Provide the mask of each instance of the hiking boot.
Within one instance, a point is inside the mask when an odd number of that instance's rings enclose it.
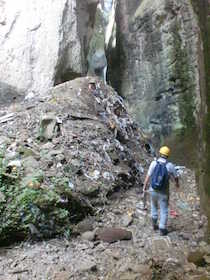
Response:
[[[166,229],[160,229],[160,236],[166,236],[168,234],[168,230]]]
[[[158,230],[159,226],[158,228],[157,222],[157,219],[152,219],[153,230]]]

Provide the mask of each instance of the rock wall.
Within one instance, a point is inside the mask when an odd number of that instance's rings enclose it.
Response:
[[[30,93],[32,95],[45,94],[49,87],[82,75],[86,72],[87,67],[85,61],[85,50],[88,43],[91,26],[94,20],[94,8],[98,1],[72,0],[48,0],[44,1],[34,0],[30,1],[24,0],[17,2],[10,0],[0,0],[0,43],[1,47],[0,54],[0,82],[9,87],[14,89],[15,92],[25,95]],[[3,96],[4,91],[1,86],[0,96]]]
[[[115,53],[117,55],[112,59],[118,62],[113,69],[109,70],[109,76],[113,76],[115,80],[111,79],[111,83],[118,89],[121,95],[125,97],[129,106],[131,112],[142,127],[155,141],[159,146],[162,141],[176,147],[179,152],[179,159],[183,154],[183,148],[191,151],[195,144],[192,140],[192,133],[194,133],[196,127],[197,117],[200,107],[199,58],[198,54],[200,46],[199,38],[200,34],[197,18],[190,1],[186,0],[176,1],[173,0],[137,1],[130,2],[123,0],[118,2],[116,22],[117,20],[117,49]],[[183,159],[186,162],[186,153]],[[188,161],[193,160],[189,157]]]
[[[210,135],[210,126],[209,128],[210,120],[210,105],[209,101],[210,87],[210,17],[209,19],[210,11],[210,1],[208,0],[200,1],[194,0],[192,1],[194,9],[198,16],[199,20],[199,24],[202,32],[201,35],[202,45],[203,47],[200,53],[200,67],[199,65],[200,73],[200,80],[202,101],[201,106],[202,109],[199,118],[199,135],[200,139],[198,152],[199,164],[197,175],[197,179],[199,182],[200,189],[201,203],[202,207],[207,215],[209,220],[209,233],[210,231],[210,187],[209,189],[210,181],[209,167],[210,165],[210,147],[209,143]]]

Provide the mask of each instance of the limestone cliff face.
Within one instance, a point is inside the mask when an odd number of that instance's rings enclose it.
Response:
[[[16,3],[12,0],[0,0],[0,43],[1,47],[0,54],[0,95],[4,94],[6,89],[9,93],[34,94],[45,94],[49,87],[67,80],[80,76],[86,72],[85,51],[87,47],[92,25],[94,22],[94,9],[98,1],[89,0],[89,1],[82,0],[78,1],[74,0],[47,0],[43,1],[35,0],[23,0]]]
[[[112,82],[126,99],[131,112],[135,117],[138,123],[152,136],[156,143],[165,142],[169,144],[183,142],[184,137],[191,138],[191,132],[195,130],[197,114],[200,109],[199,59],[198,55],[200,48],[200,32],[196,15],[189,0],[158,0],[128,1],[122,0],[118,1],[117,12],[117,59],[119,68],[115,67],[113,76],[118,77]],[[121,74],[119,79],[119,75],[115,75],[116,72]],[[186,144],[193,146],[191,142]],[[112,76],[112,69],[110,73]]]
[[[201,1],[197,0],[192,1],[195,12],[198,16],[199,22],[200,27],[202,32],[201,37],[203,47],[200,53],[200,63],[199,67],[200,71],[200,80],[202,101],[201,106],[201,113],[199,117],[199,137],[200,137],[198,154],[199,162],[198,174],[197,178],[199,182],[200,187],[201,203],[202,207],[205,211],[209,219],[209,233],[210,231],[210,174],[209,170],[210,162],[210,146],[209,142],[210,136],[210,104],[209,100],[210,96],[210,1],[208,0]]]

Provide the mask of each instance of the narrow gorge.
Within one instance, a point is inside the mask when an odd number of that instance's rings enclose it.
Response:
[[[0,0],[0,223],[0,280],[27,279],[133,280],[137,279],[148,280],[208,280],[210,276],[210,141],[210,54],[210,0],[201,0],[26,0]],[[143,183],[150,163],[162,145],[171,147],[171,160],[175,165],[180,177],[181,190],[176,193],[173,182],[171,186],[169,232],[168,237],[161,237],[151,229],[149,198],[146,198],[147,212],[141,208]]]

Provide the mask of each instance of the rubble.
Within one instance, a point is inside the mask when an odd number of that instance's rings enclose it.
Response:
[[[141,187],[143,171],[148,164],[149,155],[145,147],[146,143],[140,130],[128,115],[123,101],[111,87],[104,85],[99,79],[87,77],[68,82],[51,89],[45,98],[26,99],[14,105],[0,108],[0,114],[2,122],[0,130],[1,135],[0,146],[2,157],[0,172],[1,181],[0,190],[6,202],[1,205],[0,232],[0,241],[33,238],[46,238],[61,235],[68,236],[72,230],[72,225],[82,219],[88,214],[93,214],[97,207],[104,207],[114,192],[132,187]],[[38,229],[33,231],[32,228]]]
[[[205,227],[206,221],[203,221],[202,227],[200,227],[200,221],[204,219],[198,208],[194,209],[193,207],[188,211],[180,209],[179,216],[169,219],[169,234],[165,237],[160,236],[157,231],[153,232],[149,211],[141,210],[137,208],[138,202],[141,198],[141,194],[137,194],[135,188],[131,188],[126,191],[116,193],[105,207],[98,209],[95,216],[88,217],[76,225],[74,238],[68,239],[53,239],[35,243],[25,242],[18,245],[1,249],[0,264],[0,280],[16,280],[18,276],[21,280],[34,279],[47,279],[51,280],[60,279],[83,280],[96,280],[103,279],[112,280],[117,279],[126,280],[130,279],[153,280],[160,280],[165,279],[175,280],[210,279],[210,268],[209,264],[210,246],[204,240]],[[173,208],[177,210],[177,203],[179,200],[186,201],[189,197],[193,197],[197,202],[197,194],[193,172],[185,169],[183,174],[181,187],[178,193],[174,191],[175,185],[171,185],[171,199],[173,203]],[[126,227],[126,231],[132,233],[132,240],[124,240],[117,238],[117,233],[115,229],[125,230],[123,224],[125,215],[133,217],[133,222]],[[116,242],[107,242],[107,239],[96,239],[96,233],[99,231],[104,234],[100,237],[105,237]],[[194,219],[193,214],[197,213],[198,219]],[[188,238],[184,238],[184,234],[188,234]],[[149,203],[147,199],[147,206],[149,209]],[[38,230],[31,228],[32,232]],[[199,236],[203,236],[201,241]]]

